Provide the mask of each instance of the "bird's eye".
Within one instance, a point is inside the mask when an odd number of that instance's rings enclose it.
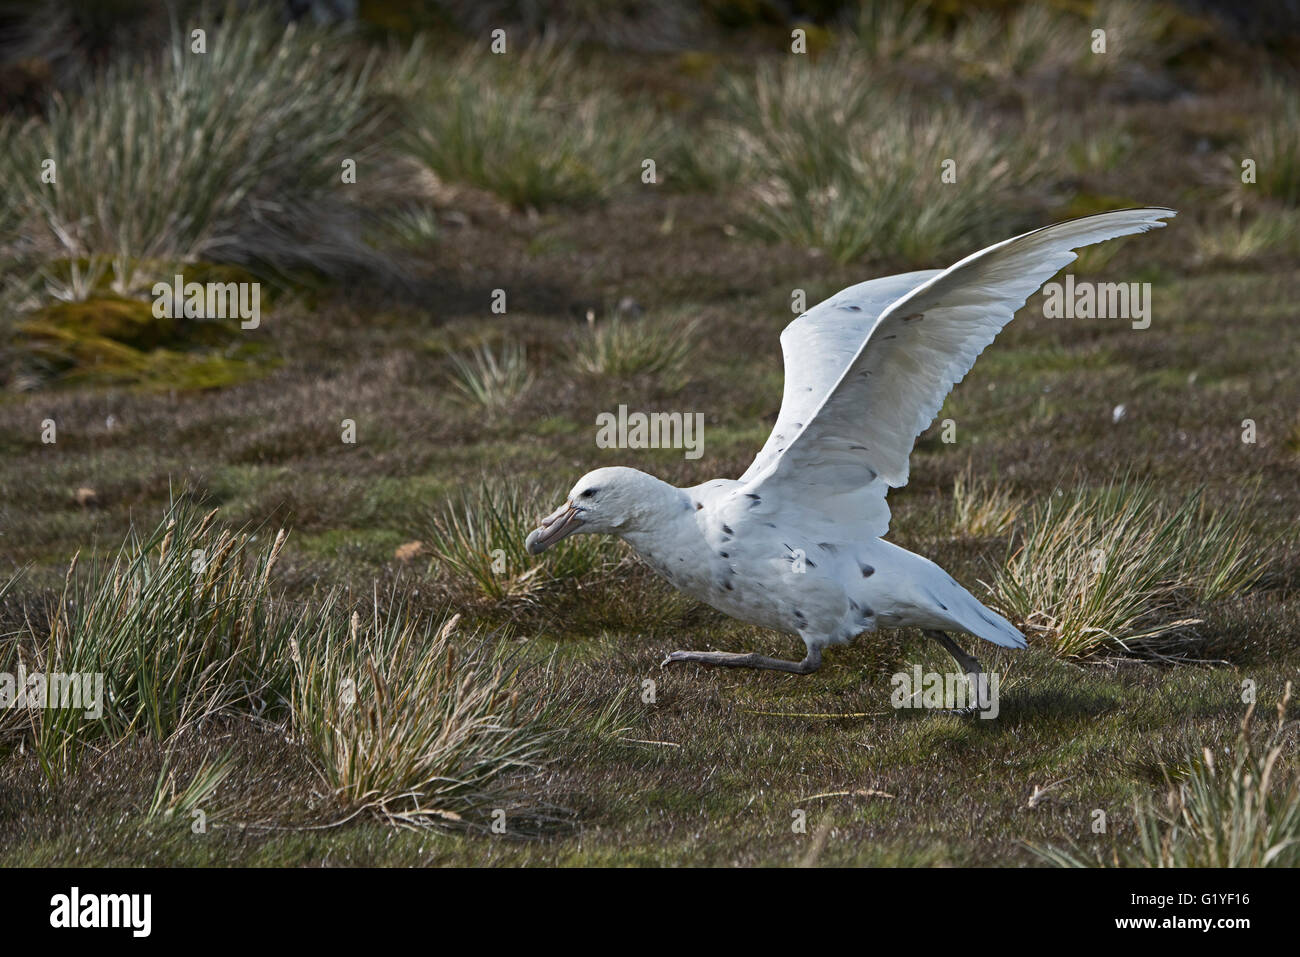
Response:
[[[593,488],[592,489],[588,489],[579,494],[581,498],[593,498],[595,495],[597,490]]]

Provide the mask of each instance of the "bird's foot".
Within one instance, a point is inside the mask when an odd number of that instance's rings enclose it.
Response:
[[[974,667],[966,673],[969,689],[970,703],[967,707],[955,710],[955,713],[966,715],[976,715],[989,709],[991,704],[988,694],[988,685],[984,677],[984,672],[975,659],[971,658],[970,663]]]

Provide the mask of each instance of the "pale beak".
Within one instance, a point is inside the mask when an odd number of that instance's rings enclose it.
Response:
[[[528,535],[525,544],[527,551],[531,554],[539,554],[573,532],[583,524],[576,507],[567,502],[540,522],[540,526]]]

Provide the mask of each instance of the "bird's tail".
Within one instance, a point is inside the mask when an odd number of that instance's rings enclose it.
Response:
[[[1026,641],[1022,633],[1006,618],[986,607],[970,596],[973,615],[966,616],[972,621],[967,630],[976,636],[999,646],[1020,649],[1026,648]]]
[[[1001,615],[985,606],[947,574],[942,572],[945,583],[931,597],[938,605],[943,615],[951,619],[954,626],[968,633],[1002,647],[1022,649],[1026,647],[1025,637],[1013,624]]]

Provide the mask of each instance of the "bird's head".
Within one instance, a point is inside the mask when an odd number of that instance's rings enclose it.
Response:
[[[641,530],[652,513],[663,508],[664,490],[672,490],[671,486],[639,470],[623,467],[606,467],[589,472],[574,485],[563,505],[542,520],[539,526],[526,538],[526,548],[532,554],[538,554],[572,534],[622,533]]]

